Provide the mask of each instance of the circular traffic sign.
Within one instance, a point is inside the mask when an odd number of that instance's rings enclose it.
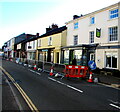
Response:
[[[88,63],[88,66],[93,70],[97,69],[96,68],[96,63],[94,61],[90,60]]]

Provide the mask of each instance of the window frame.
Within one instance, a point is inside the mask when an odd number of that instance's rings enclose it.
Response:
[[[74,29],[78,29],[78,27],[79,23],[77,22],[75,22],[74,25]]]
[[[95,33],[94,31],[90,31],[89,34],[89,42],[90,44],[94,43]]]
[[[105,54],[105,68],[113,69],[118,69],[118,56],[118,52],[116,51],[111,52],[113,51],[106,51]],[[116,65],[117,67],[115,68],[113,66],[113,59],[112,58],[115,54],[117,57],[117,61]],[[107,56],[110,56],[110,61],[111,61],[110,65],[112,66],[108,67],[107,64]]]
[[[93,16],[91,17],[90,18],[90,25],[96,24],[95,23],[95,17]]]
[[[118,42],[118,26],[113,26],[108,28],[108,42]],[[117,30],[116,31],[112,29],[117,28]],[[110,30],[112,30],[110,31]],[[117,33],[116,32],[117,32]],[[112,33],[112,34],[111,34]],[[116,33],[116,34],[115,33]],[[113,37],[114,36],[114,37]],[[116,36],[116,37],[115,36]],[[116,39],[115,39],[116,38]]]
[[[73,43],[74,45],[78,45],[78,35],[74,35],[73,39]],[[77,40],[76,41],[76,39],[77,39]]]
[[[119,8],[117,8],[109,10],[109,19],[111,20],[119,17]]]
[[[52,37],[49,37],[48,40],[48,45],[51,46],[52,44]]]

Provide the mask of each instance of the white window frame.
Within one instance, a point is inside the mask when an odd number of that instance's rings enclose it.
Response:
[[[48,40],[48,44],[49,46],[52,45],[52,37],[49,37]]]
[[[108,30],[108,38],[109,40],[107,41],[112,42],[117,42],[118,40],[118,26],[113,26],[113,27],[109,27]],[[109,37],[111,36],[115,36],[115,30],[114,32],[113,28],[117,28],[117,36],[116,34],[117,38],[116,36],[117,39],[114,38],[116,37]],[[111,32],[110,29],[111,28],[112,28],[112,33],[114,34],[109,33]]]
[[[74,29],[78,29],[78,27],[79,23],[77,22],[75,22],[74,25]]]
[[[117,51],[112,51],[114,52],[110,51],[106,51],[105,54],[105,68],[114,69],[118,69],[118,53]],[[106,66],[107,62],[107,58],[108,54],[107,56],[108,53],[110,57],[114,56],[115,53],[117,57],[117,64],[116,62],[117,66],[116,68],[114,68],[112,67],[112,63],[113,61],[111,57],[111,67]]]
[[[78,35],[74,35],[74,36],[73,40],[74,38],[73,42],[75,43],[72,44],[77,45],[78,45]],[[75,40],[76,37],[77,40]]]
[[[90,31],[89,34],[89,42],[90,44],[94,43],[94,39],[95,35],[94,31]]]
[[[38,42],[38,47],[41,47],[41,39],[39,39]]]
[[[119,17],[119,9],[117,8],[110,10],[109,13],[109,19],[111,20]],[[118,12],[116,12],[117,10]]]
[[[96,24],[95,23],[95,17],[93,16],[91,17],[90,18],[90,25]],[[93,20],[94,17],[94,22]]]

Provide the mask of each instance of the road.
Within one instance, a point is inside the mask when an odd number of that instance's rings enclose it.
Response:
[[[41,111],[42,110],[106,110],[104,111],[109,110],[107,112],[112,110],[115,112],[120,112],[120,90],[99,84],[89,83],[84,80],[77,79],[73,79],[67,80],[66,78],[60,79],[62,78],[57,78],[49,76],[49,74],[45,72],[41,73],[37,72],[35,72],[31,69],[15,63],[8,61],[3,60],[2,62],[2,66],[13,78],[19,85],[37,108],[37,109]]]

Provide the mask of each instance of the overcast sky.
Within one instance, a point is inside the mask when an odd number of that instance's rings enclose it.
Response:
[[[67,22],[73,19],[73,15],[78,15],[90,13],[97,10],[101,9],[108,6],[119,2],[120,0],[0,0],[0,39],[1,37],[0,44],[0,49],[4,43],[10,39],[23,33],[36,34],[37,32],[41,34],[44,34],[46,29],[45,28],[50,26],[53,23],[58,24],[59,27],[63,26]]]

